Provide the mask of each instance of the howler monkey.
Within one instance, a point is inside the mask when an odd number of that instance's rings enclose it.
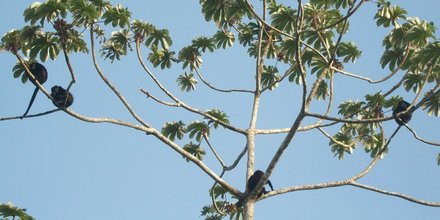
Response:
[[[55,106],[59,108],[66,108],[72,105],[74,100],[74,99],[73,95],[69,92],[67,94],[67,91],[60,86],[53,86],[51,89],[51,95],[53,99],[53,101],[52,101]]]
[[[44,84],[47,80],[48,74],[46,68],[41,64],[36,62],[29,64],[29,69],[32,74],[35,78],[40,84]],[[29,77],[29,78],[31,81],[35,86],[35,88],[28,106],[25,113],[21,116],[21,118],[25,117],[28,113],[32,105],[39,90],[38,85],[37,87],[36,82]]]
[[[251,176],[247,182],[247,187],[249,191],[247,192],[252,192],[256,187],[259,181],[260,181],[264,174],[264,172],[260,170],[256,170],[252,176]],[[267,192],[264,186],[263,187],[258,194],[257,199],[261,197],[264,194],[268,192],[268,190]],[[268,179],[263,185],[268,184],[272,191],[273,191],[273,187],[271,181]],[[236,204],[237,207],[241,207],[243,205],[243,201],[241,200],[239,200]]]
[[[411,120],[412,116],[412,112],[415,108],[413,107],[407,112],[403,114],[400,114],[397,118],[396,116],[400,113],[406,111],[407,109],[410,105],[411,104],[403,100],[400,100],[397,105],[393,110],[393,116],[395,116],[395,120],[399,126],[401,126],[407,123]]]

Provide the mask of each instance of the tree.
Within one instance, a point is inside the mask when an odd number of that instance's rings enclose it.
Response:
[[[51,60],[64,61],[69,71],[70,82],[66,86],[68,91],[79,91],[74,88],[81,85],[80,76],[70,58],[78,53],[88,53],[92,56],[93,66],[101,79],[117,97],[132,117],[128,120],[89,117],[74,111],[75,105],[62,111],[75,118],[90,123],[109,123],[148,134],[148,138],[155,138],[197,166],[215,182],[210,192],[215,206],[207,205],[202,212],[209,220],[225,216],[238,217],[244,212],[244,219],[253,219],[254,207],[257,193],[275,170],[286,149],[294,145],[293,139],[298,133],[319,131],[324,137],[328,138],[331,151],[341,160],[361,145],[372,158],[370,164],[348,179],[317,184],[284,187],[263,195],[260,199],[299,190],[329,188],[348,185],[406,199],[422,205],[439,206],[439,203],[426,201],[400,193],[393,193],[359,182],[393,146],[394,126],[385,129],[384,123],[395,118],[391,114],[383,113],[382,109],[392,109],[404,96],[414,108],[409,111],[422,112],[439,117],[439,69],[440,45],[436,37],[434,24],[414,17],[409,17],[404,9],[384,1],[347,1],[343,0],[299,2],[290,6],[273,1],[263,1],[252,6],[250,1],[199,1],[206,20],[215,23],[218,30],[210,35],[196,38],[176,52],[169,31],[148,22],[132,19],[129,9],[103,1],[87,1],[83,0],[61,1],[52,0],[42,3],[35,3],[25,10],[24,16],[27,26],[8,32],[2,39],[2,48],[17,57],[18,61],[14,69],[14,76],[26,83],[31,75],[27,62],[37,60],[42,63]],[[163,116],[168,121],[161,128],[145,119],[152,116],[140,116],[101,66],[98,53],[105,59],[115,63],[127,56],[136,54],[140,66],[154,84],[158,90],[142,88],[138,91],[159,105],[177,109],[182,114],[191,113],[190,117]],[[388,31],[383,40],[384,50],[380,56],[380,66],[390,73],[377,80],[363,73],[356,73],[354,62],[361,58],[362,53],[355,43],[347,39],[350,21],[360,8],[371,4],[379,6],[375,17],[376,25]],[[254,74],[245,76],[250,84],[238,84],[240,88],[225,89],[209,82],[201,68],[210,63],[203,63],[202,58],[236,45],[243,47],[255,64]],[[204,103],[187,103],[174,91],[157,76],[156,71],[171,71],[182,67],[184,72],[175,78],[182,92],[193,92],[200,82],[225,99],[228,95],[252,97],[251,116],[248,125],[242,126],[235,123],[230,113],[219,108],[220,103],[214,101],[206,111],[200,108]],[[256,138],[263,135],[283,135],[281,142],[272,141],[274,152],[267,164],[259,165],[265,172],[261,182],[252,192],[245,192],[224,179],[224,175],[236,170],[239,161],[246,160],[246,180],[257,168],[255,164]],[[295,92],[290,98],[293,107],[283,117],[290,127],[279,129],[264,129],[256,126],[262,98],[278,91],[292,91],[292,86]],[[224,157],[216,152],[226,146],[210,144],[215,133],[225,137],[234,134],[240,135],[246,142],[230,164],[224,163]],[[384,85],[379,89],[372,90],[366,89],[355,101],[339,99],[335,91],[337,82],[346,82],[351,78],[359,80],[359,85]],[[440,146],[435,142],[418,136],[409,125],[404,125],[419,140],[429,145]],[[217,164],[208,165],[203,159],[209,153],[217,159]],[[230,205],[237,201],[230,196],[246,201],[243,210]],[[55,109],[26,117],[45,117],[60,109]],[[53,99],[45,87],[36,83],[47,98]],[[142,58],[147,49],[149,64]],[[20,117],[2,117],[3,122]],[[221,172],[213,172],[220,167]]]

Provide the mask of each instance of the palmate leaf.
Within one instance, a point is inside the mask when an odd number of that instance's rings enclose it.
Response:
[[[116,60],[114,59],[120,60],[120,57],[124,55],[126,55],[126,49],[125,51],[123,45],[110,41],[106,41],[103,45],[101,50],[101,56],[103,56],[105,60],[106,59],[110,59],[112,63]]]
[[[194,156],[201,161],[206,153],[206,151],[197,144],[193,144],[191,141],[190,143],[185,145],[183,148],[186,151]],[[188,163],[189,162],[191,161],[188,158],[184,157]]]
[[[181,121],[177,121],[179,122],[167,122],[163,127],[161,131],[162,134],[172,141],[174,141],[176,137],[180,140],[181,140],[186,132],[185,124]]]
[[[402,25],[406,30],[408,30],[405,36],[408,41],[414,46],[418,46],[421,47],[426,45],[429,41],[429,39],[435,39],[435,29],[436,29],[433,23],[429,23],[416,17],[417,18],[407,18],[408,22]]]
[[[156,30],[155,26],[147,22],[143,22],[142,20],[134,20],[131,25],[131,29],[136,37],[141,37],[141,39],[142,39],[146,38],[149,34],[154,32]]]
[[[39,53],[39,59],[44,62],[49,58],[53,60],[55,60],[57,57],[60,51],[59,43],[59,39],[56,37],[51,33],[45,33],[44,35],[40,35],[33,41],[31,46],[29,55],[31,59],[35,59]]]
[[[433,114],[437,117],[439,117],[440,115],[440,94],[437,90],[437,94],[431,97],[425,102],[423,103],[422,108],[423,109],[427,111],[428,115],[433,115]]]
[[[242,44],[244,46],[251,45],[258,37],[259,25],[254,22],[250,22],[245,25],[243,24],[239,24],[237,28],[239,31],[238,37],[240,44]]]
[[[153,47],[148,55],[148,60],[152,63],[154,67],[156,67],[160,65],[161,69],[170,68],[172,64],[174,58],[175,52],[162,49],[158,49],[155,47]]]
[[[315,94],[314,93],[314,98],[316,98],[318,100],[323,99],[324,101],[329,94],[329,90],[327,82],[323,81],[325,80],[320,80],[322,81],[320,82],[317,90]]]
[[[3,36],[1,39],[1,45],[4,50],[8,51],[12,51],[12,52],[20,50],[23,45],[20,40],[20,30],[12,29],[4,35]]]
[[[127,52],[129,47],[130,47],[130,43],[132,38],[132,32],[131,32],[127,29],[123,29],[117,32],[112,32],[111,37],[107,40],[110,41],[112,43],[119,45],[122,49],[124,56]]]
[[[353,42],[341,42],[339,45],[337,52],[338,57],[342,57],[345,63],[350,61],[354,63],[361,55],[362,53]]]
[[[217,31],[217,32],[214,36],[214,42],[215,42],[217,47],[219,48],[221,47],[224,49],[229,46],[230,47],[232,46],[235,40],[235,36],[233,32],[228,31],[224,30],[220,30],[222,31]]]
[[[195,79],[193,74],[191,73],[188,74],[186,71],[185,73],[179,76],[177,80],[178,84],[178,85],[181,89],[181,91],[184,91],[189,92],[193,90],[195,90],[195,85],[196,85],[198,81]]]
[[[350,135],[345,133],[339,132],[333,136],[333,139],[337,141],[339,143],[337,143],[332,140],[330,140],[329,145],[331,148],[331,150],[334,154],[334,156],[338,156],[339,159],[343,159],[345,154],[345,153],[352,154],[353,150],[356,148],[356,144],[354,144],[352,140],[354,138]],[[341,143],[345,145],[338,144]]]
[[[123,8],[123,6],[119,4],[113,7],[109,8],[108,8],[102,16],[102,19],[104,19],[104,24],[106,25],[110,23],[114,27],[118,26],[122,28],[129,25],[130,24],[130,20],[131,12],[127,9],[129,8]]]
[[[371,158],[377,157],[379,153],[382,153],[380,156],[380,157],[385,156],[383,155],[387,153],[387,149],[386,149],[382,152],[381,151],[385,141],[387,140],[383,139],[383,137],[384,137],[382,133],[376,133],[378,134],[365,135],[361,137],[360,141],[364,146],[365,151],[368,153],[370,153],[370,157],[373,157]]]
[[[171,38],[167,29],[163,29],[159,30],[158,29],[154,29],[148,36],[145,43],[148,46],[152,46],[159,47],[159,43],[163,49],[168,50],[172,44],[173,43]]]
[[[49,0],[43,3],[37,2],[34,3],[24,11],[24,14],[25,22],[30,22],[33,26],[38,20],[43,27],[45,19],[47,22],[55,20],[55,19],[60,17],[65,18],[67,14],[67,6],[65,1],[53,0]]]
[[[263,71],[261,77],[261,83],[264,88],[269,88],[269,90],[272,90],[278,86],[278,83],[277,83],[281,78],[281,77],[278,73],[278,68],[273,66],[268,66],[264,65],[263,67]]]
[[[213,52],[216,48],[216,46],[213,39],[211,38],[203,37],[199,37],[192,40],[192,47],[197,48],[199,51],[206,52],[207,49],[209,52]]]
[[[197,48],[195,48],[191,46],[187,46],[187,47],[182,48],[178,55],[178,59],[181,61],[183,61],[183,65],[182,68],[185,68],[189,66],[192,71],[194,68],[200,68],[202,61],[200,54],[200,53]]]
[[[405,75],[404,82],[404,87],[406,91],[408,91],[412,89],[415,93],[419,91],[421,87],[425,76],[422,74],[408,73],[410,74]]]
[[[296,14],[297,14],[296,10],[292,9],[289,7],[283,6],[279,6],[276,11],[275,11],[271,14],[272,22],[272,26],[276,27],[278,29],[288,33],[293,33],[294,30],[297,22]]]
[[[207,114],[215,118],[216,120],[211,119],[207,117],[204,118],[207,119],[208,119],[208,125],[212,125],[211,124],[215,127],[213,128],[219,128],[217,127],[221,124],[218,122],[221,122],[228,125],[230,124],[230,122],[228,118],[229,116],[224,112],[220,110],[216,109],[213,109],[206,111]]]
[[[90,2],[83,0],[72,0],[68,2],[68,6],[74,20],[74,22],[72,23],[86,25],[97,21],[98,17],[99,17],[97,9],[95,5]]]
[[[401,19],[405,19],[406,17],[407,11],[398,6],[392,6],[391,7],[389,3],[385,4],[382,4],[375,16],[374,19],[377,19],[376,24],[377,26],[381,26],[388,27],[391,25],[396,26],[398,25],[398,20]]]
[[[15,207],[10,203],[6,204],[0,204],[0,216],[1,218],[6,220],[9,219],[16,219],[17,217],[21,220],[35,220],[34,218],[26,213],[26,209]]]
[[[361,112],[362,111],[362,107],[365,103],[366,102],[357,101],[353,101],[349,100],[340,104],[338,107],[339,110],[338,113],[346,118],[350,118],[355,116]]]
[[[399,66],[403,60],[404,56],[404,50],[402,49],[391,49],[385,51],[380,60],[380,61],[382,68],[383,68],[388,65],[390,71],[394,71],[397,66]]]
[[[19,78],[21,75],[21,79],[22,83],[26,83],[28,80],[29,79],[26,73],[25,74],[25,69],[22,64],[18,61],[17,61],[12,70],[14,79],[15,78]],[[28,61],[24,61],[25,63],[29,65],[31,63]]]
[[[196,141],[200,142],[202,140],[203,136],[203,134],[206,134],[208,137],[210,133],[209,127],[206,123],[197,121],[195,121],[188,125],[187,130],[189,133],[189,137],[193,139],[195,135]]]

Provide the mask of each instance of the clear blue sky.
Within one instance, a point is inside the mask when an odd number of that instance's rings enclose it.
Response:
[[[87,124],[59,112],[44,117],[0,122],[0,202],[5,203],[9,201],[20,207],[27,208],[29,214],[40,220],[143,219],[199,219],[201,207],[211,202],[207,191],[214,182],[193,164],[188,163],[168,147],[151,137],[137,131],[108,124]],[[403,200],[347,186],[338,188],[289,193],[258,202],[254,219],[300,219],[304,220],[323,219],[439,219],[440,208],[426,207]],[[440,201],[440,168],[435,164],[439,148],[422,144],[413,138],[408,130],[402,129],[391,144],[389,154],[360,182],[432,201]],[[343,179],[355,174],[367,165],[370,159],[361,146],[351,155],[342,160],[335,158],[329,148],[327,139],[317,132],[299,133],[270,178],[275,188]],[[174,41],[173,49],[177,51],[190,43],[193,38],[204,35],[210,36],[216,32],[214,24],[205,22],[197,1],[143,1],[128,0],[120,2],[134,13],[131,17],[153,23],[160,28],[168,28]],[[138,91],[139,87],[145,88],[157,96],[166,99],[142,71],[131,54],[120,63],[100,62],[105,72],[145,120],[160,129],[165,122],[182,119],[188,123],[199,117],[164,107],[145,97]],[[99,79],[91,64],[90,55],[78,54],[71,58],[79,81],[72,90],[76,99],[71,109],[84,115],[116,118],[133,121],[123,107]],[[201,83],[193,94],[181,93],[175,82],[177,76],[183,72],[179,65],[170,70],[155,72],[168,88],[189,104],[201,109],[220,108],[228,113],[231,122],[240,127],[247,128],[250,115],[251,96],[211,93]],[[376,8],[375,4],[368,4],[356,15],[347,38],[356,42],[365,55],[354,65],[345,65],[348,70],[362,73],[374,79],[382,78],[387,71],[380,68],[379,61],[384,30],[376,27],[373,18]],[[234,48],[203,56],[203,72],[210,82],[222,88],[252,88],[254,64],[237,44]],[[299,88],[285,82],[274,92],[263,97],[258,128],[288,128],[299,107]],[[11,69],[16,61],[11,54],[0,53],[0,117],[18,115],[24,112],[33,89],[31,84],[22,85],[20,81],[13,78]],[[363,94],[386,89],[390,84],[374,86],[355,80],[338,77],[336,83],[337,102],[348,99],[363,99]],[[0,8],[0,30],[2,34],[13,28],[20,28],[25,24],[21,12],[34,1],[2,1],[5,7]],[[392,1],[406,9],[410,16],[417,16],[440,25],[440,2],[436,0]],[[244,138],[220,130],[210,138],[229,165],[244,145]],[[439,142],[440,119],[416,112],[410,124],[419,134],[427,139]],[[264,170],[284,135],[257,137],[256,168]],[[67,86],[69,75],[61,59],[45,64],[50,74],[46,89],[55,84]],[[224,178],[240,190],[244,190],[245,160],[234,170]],[[30,113],[41,112],[52,108],[50,101],[39,94]],[[204,161],[218,173],[220,168],[209,151]],[[396,125],[392,120],[385,123],[389,135]],[[398,90],[399,95],[412,100],[413,94]]]

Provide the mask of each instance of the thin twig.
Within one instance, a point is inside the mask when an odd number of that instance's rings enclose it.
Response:
[[[193,69],[194,67],[196,73],[202,82],[207,86],[212,89],[216,91],[228,93],[235,92],[248,93],[252,93],[254,92],[250,90],[236,89],[220,89],[216,87],[211,84],[204,78],[200,72],[197,67],[193,66]]]
[[[24,116],[20,116],[4,117],[0,118],[0,121],[4,121],[17,119],[30,118],[42,116],[56,112],[60,110],[62,110],[57,108],[57,109],[50,110],[45,112],[34,114]]]
[[[141,88],[139,90],[146,95],[147,98],[151,98],[155,101],[161,104],[172,107],[180,107],[179,103],[172,103],[163,101],[150,94],[150,93],[145,90]]]
[[[383,194],[400,198],[422,205],[436,207],[440,207],[440,202],[433,202],[427,201],[413,197],[401,193],[389,191],[370,186],[356,182],[350,182],[349,185],[364,189],[371,191],[377,192]]]
[[[424,143],[435,146],[440,146],[440,143],[432,142],[433,141],[428,141],[418,136],[416,132],[410,127],[409,126],[408,124],[404,124],[404,125],[413,135],[416,139]]]
[[[133,117],[140,123],[146,127],[152,127],[144,121],[142,119],[133,109],[128,102],[122,95],[114,85],[105,77],[103,72],[99,66],[97,61],[96,56],[94,41],[94,37],[93,24],[90,28],[90,36],[92,55],[92,59],[96,70],[101,78],[104,82],[113,92],[120,100]]]

